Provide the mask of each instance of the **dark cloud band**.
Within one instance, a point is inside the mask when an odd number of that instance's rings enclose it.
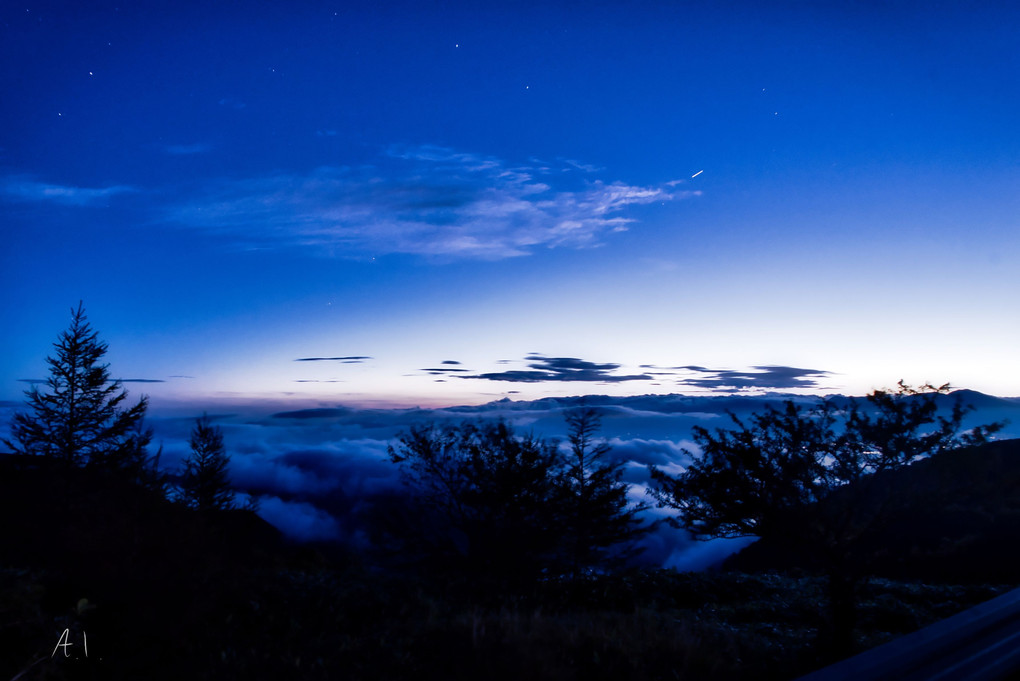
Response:
[[[619,363],[596,363],[576,358],[566,357],[547,357],[533,353],[524,359],[529,362],[528,369],[486,373],[463,376],[461,378],[475,378],[489,380],[527,383],[550,382],[601,382],[608,383],[645,380],[649,380],[653,377],[647,374],[621,375],[611,373],[621,368]]]
[[[733,390],[766,389],[819,388],[819,380],[831,375],[829,371],[784,366],[764,365],[752,367],[753,371],[743,371],[719,369],[711,369],[700,366],[691,365],[677,368],[696,373],[699,377],[679,379],[678,384],[714,390],[729,389]]]

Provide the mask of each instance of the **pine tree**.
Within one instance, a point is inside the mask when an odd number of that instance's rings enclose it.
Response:
[[[26,391],[28,411],[15,414],[11,426],[12,440],[3,440],[16,454],[43,456],[49,461],[67,465],[132,470],[139,475],[150,468],[146,449],[152,433],[142,425],[148,402],[144,395],[135,406],[121,408],[128,395],[119,381],[109,379],[108,364],[99,363],[107,351],[107,346],[90,327],[81,302],[77,310],[72,310],[72,322],[54,344],[55,355],[47,358],[51,373],[42,391],[36,384]]]
[[[197,419],[190,438],[191,455],[187,462],[182,486],[184,498],[189,506],[201,511],[233,509],[233,492],[228,482],[227,469],[229,461],[224,445],[222,429],[211,424],[207,414]]]
[[[591,408],[582,408],[566,414],[570,452],[561,485],[567,537],[565,544],[569,563],[575,576],[585,570],[600,567],[622,560],[632,553],[633,541],[649,529],[642,525],[639,515],[647,506],[643,504],[631,507],[627,499],[628,484],[622,480],[623,464],[607,460],[612,447],[604,440],[595,438],[602,422],[598,412]]]

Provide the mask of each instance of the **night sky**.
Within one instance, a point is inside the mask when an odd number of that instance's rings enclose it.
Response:
[[[0,325],[3,329],[0,400],[20,400],[27,381],[46,377],[45,357],[79,300],[110,349],[111,372],[160,404],[250,400],[449,405],[558,395],[735,392],[863,393],[898,381],[945,383],[998,395],[1020,395],[1018,364],[1020,267],[1020,11],[1003,3],[837,3],[602,3],[27,3],[0,5]]]

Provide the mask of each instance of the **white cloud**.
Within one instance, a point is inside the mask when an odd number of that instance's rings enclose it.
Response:
[[[336,539],[358,542],[359,509],[379,496],[402,489],[398,466],[390,461],[388,448],[409,426],[429,422],[444,423],[503,418],[520,431],[563,442],[568,431],[563,412],[578,406],[578,398],[523,402],[499,401],[484,405],[434,409],[368,409],[335,406],[284,412],[289,405],[282,403],[278,414],[268,416],[266,408],[247,409],[238,405],[234,414],[217,418],[216,423],[224,429],[227,451],[231,456],[230,473],[234,486],[254,492],[261,500],[261,516],[292,537],[300,539]],[[628,498],[635,502],[652,502],[646,493],[652,483],[649,464],[670,475],[680,475],[700,449],[690,438],[692,425],[708,427],[730,412],[745,415],[777,403],[780,397],[695,397],[646,395],[630,397],[589,396],[585,401],[602,413],[601,434],[611,447],[609,459],[624,463],[624,480],[631,486]],[[738,541],[693,542],[687,534],[662,525],[641,543],[647,548],[644,560],[682,569],[699,569],[725,557],[743,545]],[[162,462],[171,470],[177,470],[187,451],[192,419],[153,416],[152,423],[166,455]],[[971,417],[975,423],[1009,417],[1014,425],[1020,422],[1015,416],[1020,406],[1009,401],[991,398]],[[651,520],[675,516],[674,509],[652,507],[645,512]],[[16,403],[0,404],[0,416],[12,413]],[[1001,434],[1005,437],[1016,437],[1016,427]],[[5,418],[0,421],[0,436],[4,433]]]
[[[339,537],[340,529],[335,518],[311,504],[303,502],[288,502],[274,496],[260,496],[259,501],[259,515],[282,531],[288,536],[301,541],[331,540]]]
[[[399,253],[458,258],[497,259],[527,255],[539,248],[598,246],[608,233],[625,230],[634,220],[624,214],[633,206],[682,198],[692,194],[661,187],[634,186],[625,183],[582,180],[565,187],[571,178],[555,177],[547,167],[511,166],[499,159],[432,146],[391,148],[379,166],[320,168],[305,174],[288,173],[254,178],[224,180],[207,185],[201,194],[168,209],[165,220],[194,228],[232,234],[249,245],[259,247],[310,246],[328,254],[363,255]]]

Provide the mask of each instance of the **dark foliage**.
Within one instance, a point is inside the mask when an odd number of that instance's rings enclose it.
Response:
[[[1008,582],[1020,575],[1020,555],[1009,538],[1020,536],[1020,440],[1005,440],[948,451],[897,470],[881,473],[856,483],[853,498],[858,504],[885,504],[881,523],[876,523],[862,539],[857,553],[868,558],[868,572],[889,578],[922,580],[933,583]],[[765,537],[728,560],[725,567],[742,571],[773,570],[823,569],[819,556],[798,542],[789,541],[808,530],[793,524],[782,537]],[[826,506],[845,503],[838,494],[818,506],[823,517],[833,514]],[[860,509],[861,515],[874,515],[875,509]]]
[[[810,642],[824,622],[817,611],[827,588],[820,577],[763,574],[618,571],[538,579],[525,588],[465,592],[449,580],[429,580],[423,571],[391,573],[325,560],[314,551],[287,546],[275,530],[249,512],[199,514],[139,486],[91,468],[46,469],[37,465],[39,457],[0,456],[0,678],[43,679],[334,679],[369,680],[406,678],[576,680],[793,678],[820,666],[825,659]],[[873,580],[859,584],[859,641],[867,646],[880,644],[1002,592],[1003,587],[922,585]],[[953,452],[921,462],[939,467],[924,474],[924,485],[951,482],[957,490],[975,490],[949,511],[969,516],[1016,503],[1015,449],[996,444]],[[50,656],[64,629],[70,630],[71,659]],[[88,634],[89,658],[82,657],[83,635]],[[895,474],[914,474],[914,465]]]
[[[227,510],[234,507],[234,495],[227,476],[227,469],[229,461],[224,445],[222,429],[211,424],[207,415],[197,419],[190,438],[191,455],[186,462],[184,475],[181,482],[183,498],[189,506],[201,511]]]
[[[416,427],[400,436],[398,445],[391,449],[391,460],[401,465],[405,481],[414,494],[412,505],[389,504],[390,536],[403,536],[402,550],[412,549],[438,566],[455,567],[475,577],[498,577],[519,582],[568,573],[578,576],[592,570],[602,570],[621,565],[636,552],[633,542],[648,530],[638,515],[646,507],[629,504],[621,463],[608,461],[609,445],[596,437],[601,421],[594,409],[580,409],[568,414],[569,454],[556,443],[517,433],[504,421]]]
[[[50,465],[95,467],[110,474],[119,474],[158,487],[163,483],[157,472],[158,455],[150,458],[147,451],[153,433],[143,425],[148,400],[144,396],[134,406],[122,407],[128,395],[119,382],[110,378],[107,364],[100,363],[108,347],[89,326],[83,306],[79,304],[68,329],[62,332],[54,345],[55,355],[47,358],[50,374],[42,391],[35,384],[26,392],[28,411],[15,414],[11,426],[13,441],[4,441],[14,452],[44,457]]]
[[[792,678],[820,664],[810,642],[818,623],[817,606],[823,586],[817,578],[732,574],[679,574],[671,571],[594,573],[582,579],[544,579],[523,590],[495,590],[481,597],[458,590],[455,585],[338,564],[284,544],[275,530],[248,512],[200,514],[131,483],[77,467],[53,472],[23,463],[26,457],[0,457],[0,629],[0,677],[28,679],[334,679],[369,680],[422,678],[563,681]],[[1002,590],[983,586],[941,588],[880,582],[862,586],[862,629],[869,643],[877,644],[995,595]],[[50,657],[64,629],[70,631],[71,658]],[[84,635],[88,635],[89,657],[83,655]]]
[[[983,441],[1002,426],[994,423],[960,434],[962,418],[971,408],[957,401],[948,417],[938,413],[935,395],[947,392],[950,386],[911,388],[901,382],[897,391],[875,391],[863,402],[853,401],[841,421],[832,402],[822,401],[816,409],[805,410],[789,400],[781,411],[770,407],[752,416],[748,425],[733,415],[735,430],[694,428],[694,438],[703,451],[680,476],[675,478],[653,468],[654,494],[660,505],[679,510],[678,523],[699,537],[728,536],[755,536],[769,539],[813,556],[829,577],[830,635],[835,656],[850,652],[854,622],[854,588],[873,557],[867,552],[869,536],[882,526],[892,509],[906,502],[904,496],[894,496],[880,486],[861,483],[876,473],[900,469],[921,459]]]
[[[391,459],[402,466],[403,478],[417,499],[417,527],[406,528],[431,559],[474,575],[516,580],[531,578],[540,573],[557,547],[561,531],[555,473],[561,464],[556,445],[530,435],[517,435],[509,424],[499,421],[454,425],[413,427],[399,437],[397,446],[390,449]]]
[[[604,568],[613,565],[619,566],[634,554],[633,542],[650,528],[643,524],[639,515],[648,506],[629,504],[627,494],[629,486],[622,479],[624,462],[607,460],[612,449],[606,441],[596,438],[602,421],[597,410],[583,407],[567,414],[568,438],[570,448],[565,467],[559,482],[562,496],[565,537],[563,543],[569,565],[575,575],[587,570]]]
[[[11,678],[37,660],[40,666],[23,678],[89,679],[172,678],[184,668],[198,673],[215,658],[214,626],[221,626],[244,593],[237,577],[247,571],[274,565],[286,555],[279,532],[250,513],[235,511],[209,518],[169,501],[160,493],[94,468],[36,466],[33,457],[0,457],[0,543],[3,566],[20,568],[18,574],[36,584],[39,592],[32,599],[37,620],[1,606],[3,633],[25,629],[18,646],[0,637],[4,678]],[[72,629],[70,659],[49,658],[64,627]],[[84,655],[82,632],[87,633],[88,659]]]

